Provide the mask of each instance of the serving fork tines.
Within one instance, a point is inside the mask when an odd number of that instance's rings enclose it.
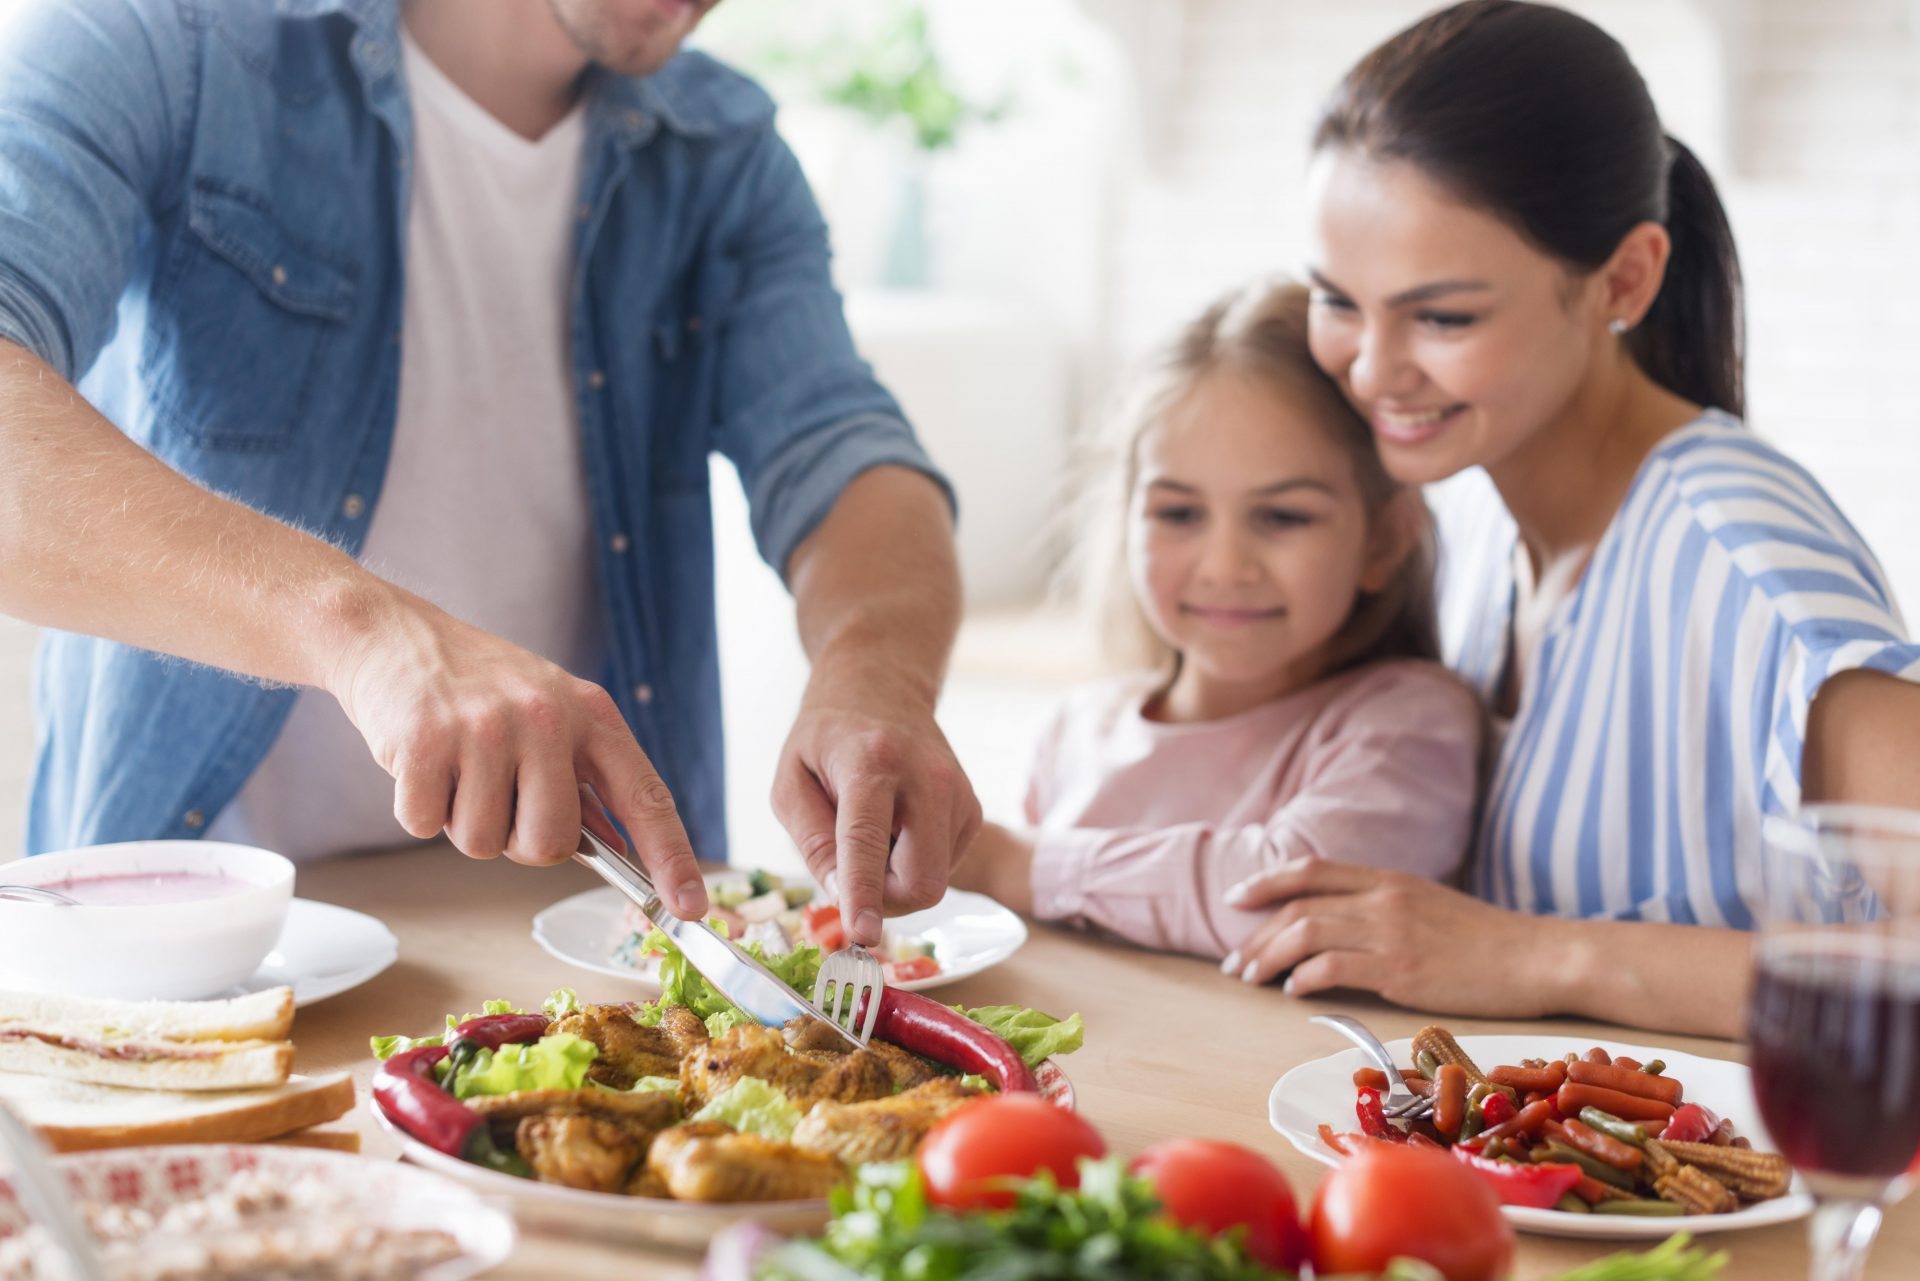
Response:
[[[1417,1095],[1407,1085],[1391,1055],[1369,1029],[1356,1019],[1339,1015],[1312,1016],[1310,1022],[1326,1026],[1346,1037],[1362,1050],[1384,1074],[1389,1084],[1388,1096],[1381,1100],[1383,1114],[1389,1119],[1410,1122],[1430,1116],[1435,1105],[1431,1095]]]

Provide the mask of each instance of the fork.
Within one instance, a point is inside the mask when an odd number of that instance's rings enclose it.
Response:
[[[878,1018],[881,996],[885,989],[885,973],[881,964],[864,946],[850,945],[827,956],[823,962],[814,988],[813,1001],[834,1023],[846,1025],[863,1046],[870,1040]],[[857,1018],[861,1024],[856,1030],[852,1025]],[[845,1003],[844,1016],[840,1007]]]
[[[1329,1027],[1349,1039],[1365,1053],[1385,1075],[1389,1084],[1389,1095],[1381,1104],[1385,1117],[1409,1122],[1427,1117],[1432,1113],[1434,1105],[1431,1097],[1414,1094],[1407,1086],[1391,1056],[1384,1046],[1364,1024],[1347,1016],[1323,1015],[1311,1017],[1310,1022]]]

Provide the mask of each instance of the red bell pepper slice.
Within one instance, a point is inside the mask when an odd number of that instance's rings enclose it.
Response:
[[[1665,1127],[1658,1136],[1662,1141],[1679,1142],[1704,1142],[1708,1140],[1720,1123],[1719,1119],[1709,1110],[1696,1103],[1686,1103],[1677,1108]]]
[[[1578,1166],[1558,1163],[1523,1164],[1493,1160],[1478,1156],[1464,1148],[1457,1146],[1452,1149],[1456,1158],[1479,1173],[1493,1189],[1503,1204],[1535,1208],[1551,1208],[1580,1181],[1583,1172]]]
[[[1395,1142],[1404,1142],[1406,1136],[1386,1119],[1378,1091],[1368,1087],[1362,1087],[1357,1091],[1356,1112],[1362,1131],[1367,1137]]]

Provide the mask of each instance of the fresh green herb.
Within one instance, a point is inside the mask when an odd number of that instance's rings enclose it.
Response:
[[[808,1261],[825,1257],[872,1281],[986,1281],[1010,1278],[1042,1278],[1051,1281],[1266,1281],[1278,1276],[1250,1260],[1236,1235],[1207,1240],[1162,1218],[1149,1184],[1127,1175],[1117,1160],[1084,1163],[1079,1190],[1060,1190],[1048,1176],[1023,1183],[1013,1208],[961,1217],[929,1206],[917,1171],[908,1163],[863,1166],[853,1188],[834,1192],[835,1217],[820,1242],[777,1251],[760,1273],[760,1281],[804,1281]]]
[[[1550,1281],[1714,1281],[1725,1267],[1728,1257],[1724,1251],[1709,1253],[1703,1248],[1691,1247],[1689,1233],[1675,1234],[1653,1249],[1644,1253],[1626,1252],[1614,1254],[1555,1277]]]

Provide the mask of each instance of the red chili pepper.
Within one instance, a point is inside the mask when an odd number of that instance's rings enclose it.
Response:
[[[547,1033],[551,1021],[543,1014],[529,1014],[513,1013],[477,1017],[459,1024],[448,1038],[449,1045],[459,1041],[473,1041],[479,1048],[495,1049],[504,1044],[536,1041]]]
[[[1380,1099],[1379,1092],[1363,1086],[1357,1091],[1356,1112],[1363,1133],[1369,1137],[1394,1142],[1405,1142],[1405,1135],[1387,1121]]]
[[[935,1000],[891,986],[883,992],[873,1036],[966,1072],[986,1076],[1002,1092],[1039,1092],[1039,1082],[1015,1048],[994,1032]]]
[[[482,1118],[438,1084],[433,1068],[455,1051],[445,1046],[422,1046],[397,1053],[379,1065],[371,1085],[376,1105],[400,1128],[437,1151],[502,1172],[530,1178],[531,1171],[519,1156],[497,1149]],[[544,1016],[521,1015],[471,1020],[455,1029],[456,1046],[464,1040],[481,1048],[496,1048],[511,1041],[537,1040],[548,1024]]]
[[[1678,1107],[1658,1137],[1663,1141],[1684,1142],[1704,1142],[1711,1136],[1720,1123],[1720,1119],[1709,1110],[1696,1103],[1686,1103]]]
[[[1486,1159],[1456,1145],[1453,1149],[1456,1158],[1479,1173],[1488,1183],[1502,1203],[1533,1208],[1550,1208],[1579,1183],[1583,1173],[1579,1166],[1555,1163],[1522,1164]]]
[[[1517,1110],[1512,1100],[1502,1093],[1496,1092],[1487,1095],[1479,1105],[1484,1124],[1482,1129],[1491,1129],[1503,1124],[1514,1116]]]

